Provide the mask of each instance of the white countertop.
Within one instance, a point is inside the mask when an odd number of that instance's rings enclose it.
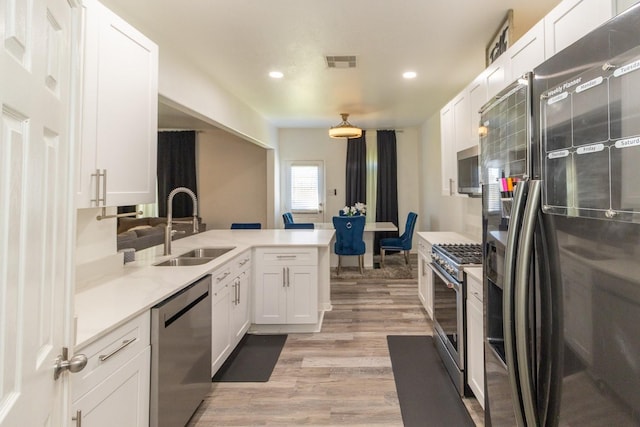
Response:
[[[76,349],[83,347],[99,338],[116,327],[137,316],[191,283],[209,273],[252,247],[277,246],[328,246],[334,234],[334,230],[213,230],[186,237],[172,242],[172,256],[163,256],[163,244],[136,253],[136,261],[127,264],[103,277],[97,282],[90,285],[78,284],[78,291],[75,296],[76,336]],[[203,265],[174,267],[158,267],[153,264],[175,257],[192,249],[206,247],[228,247],[233,245],[235,249]]]
[[[464,272],[469,276],[471,276],[477,280],[478,282],[483,283],[483,269],[480,265],[479,267],[468,267],[464,268]]]

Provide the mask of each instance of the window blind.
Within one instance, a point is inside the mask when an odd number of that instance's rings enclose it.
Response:
[[[319,190],[318,186],[319,176],[319,170],[318,166],[312,165],[291,165],[291,186],[290,190],[291,198],[291,211],[296,212],[317,213],[319,209]]]

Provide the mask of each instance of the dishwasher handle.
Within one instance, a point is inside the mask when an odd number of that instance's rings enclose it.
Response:
[[[210,295],[211,277],[212,276],[208,275],[185,288],[157,305],[154,309],[159,311],[160,324],[166,328],[186,314],[199,303]]]

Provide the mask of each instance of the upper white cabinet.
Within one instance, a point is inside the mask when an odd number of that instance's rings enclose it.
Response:
[[[568,46],[612,17],[614,13],[615,2],[608,0],[566,0],[562,2],[544,17],[545,35],[545,46],[547,58],[551,56]]]
[[[511,81],[515,80],[525,73],[532,71],[536,66],[540,64],[546,59],[545,52],[544,22],[541,21],[533,27],[515,43],[511,47],[506,53],[508,56],[508,73]]]
[[[85,8],[85,28],[83,54],[83,79],[80,168],[77,183],[77,207],[119,206],[154,202],[157,161],[158,46],[96,0],[83,1]]]
[[[508,73],[508,51],[499,57],[491,64],[487,68],[484,73],[486,82],[488,99],[496,95],[508,85],[511,81],[511,77]]]
[[[469,147],[479,144],[479,128],[480,116],[479,112],[482,106],[488,101],[487,82],[485,73],[482,73],[467,87],[468,93],[470,109],[469,123],[470,140]]]
[[[441,148],[441,191],[442,195],[449,196],[457,193],[455,183],[457,179],[456,176],[455,150],[454,127],[454,117],[453,102],[451,102],[441,109],[440,116]]]

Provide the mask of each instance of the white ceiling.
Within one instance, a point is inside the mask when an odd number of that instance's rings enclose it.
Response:
[[[278,127],[328,127],[340,123],[340,112],[350,113],[349,122],[367,129],[398,128],[420,125],[484,69],[484,50],[509,9],[514,9],[514,32],[520,36],[557,4],[558,0],[243,0],[102,0],[105,4],[141,30],[163,47],[177,50],[196,66],[205,70],[211,77]],[[160,127],[188,127],[189,121],[174,109],[166,106],[161,108]],[[328,69],[325,55],[357,55],[358,66],[354,69]],[[400,74],[409,69],[418,73],[417,79],[404,80]],[[281,70],[285,77],[280,80],[269,79],[268,72],[272,70]]]

